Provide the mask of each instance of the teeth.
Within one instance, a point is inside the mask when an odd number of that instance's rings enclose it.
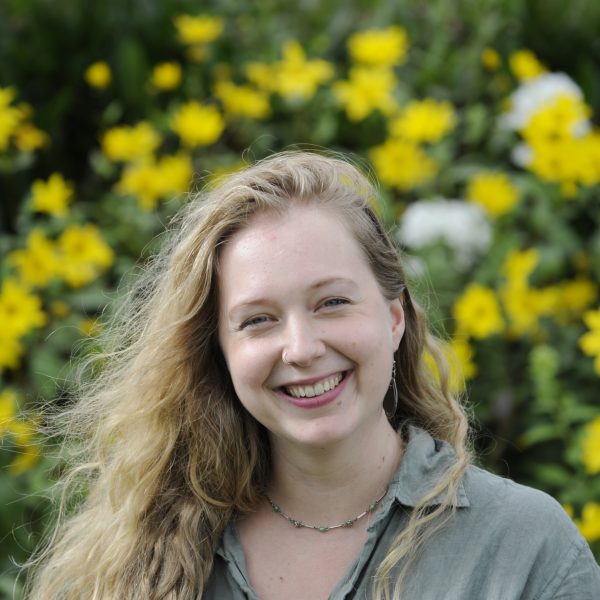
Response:
[[[342,381],[342,373],[337,374],[332,376],[313,385],[299,386],[290,386],[285,388],[287,393],[297,398],[307,397],[310,398],[319,395],[336,387]]]

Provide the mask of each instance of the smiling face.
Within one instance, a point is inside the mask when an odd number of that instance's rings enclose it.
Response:
[[[235,233],[225,246],[221,255],[219,279],[219,339],[237,395],[244,406],[270,433],[274,440],[322,446],[368,430],[389,427],[382,406],[390,381],[393,356],[405,331],[401,300],[388,301],[383,295],[361,248],[344,222],[333,211],[309,205],[292,206],[284,215],[265,213],[255,216],[247,227]]]

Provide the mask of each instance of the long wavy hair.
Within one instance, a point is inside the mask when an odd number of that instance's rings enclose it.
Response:
[[[457,460],[425,498],[413,509],[408,525],[392,544],[372,584],[374,598],[399,598],[407,566],[437,529],[452,515],[460,480],[470,461],[466,443],[468,423],[463,409],[448,389],[448,368],[438,343],[428,330],[425,313],[411,297],[397,250],[372,209],[377,188],[348,160],[307,152],[284,152],[257,163],[196,195],[176,217],[159,254],[147,265],[104,334],[102,350],[87,358],[76,391],[77,401],[61,415],[59,425],[72,463],[65,476],[59,522],[51,538],[31,562],[30,597],[36,599],[108,599],[181,600],[201,597],[211,574],[215,551],[226,525],[238,515],[254,510],[261,499],[270,474],[270,447],[265,429],[244,409],[236,396],[217,338],[219,255],[232,234],[245,227],[254,214],[264,211],[285,211],[292,203],[308,203],[336,211],[346,220],[367,257],[384,297],[390,300],[403,296],[406,330],[395,356],[399,401],[390,421],[396,429],[410,421],[453,446]],[[423,357],[427,351],[436,361],[439,377],[433,376]],[[445,499],[432,510],[426,503],[440,494]],[[397,573],[400,560],[406,565]]]

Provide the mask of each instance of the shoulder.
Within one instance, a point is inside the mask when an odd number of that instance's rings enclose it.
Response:
[[[577,529],[562,507],[556,500],[546,493],[530,487],[518,484],[511,480],[493,474],[475,466],[470,466],[464,477],[463,485],[473,513],[480,516],[494,526],[502,528],[507,536],[513,533],[521,538],[526,533],[540,540],[547,537],[559,537],[565,540],[582,538]]]
[[[517,483],[510,479],[499,476],[478,467],[471,465],[468,469],[463,480],[465,491],[471,502],[482,508],[494,508],[507,516],[517,517],[523,514],[527,514],[531,511],[531,517],[535,515],[554,518],[560,521],[565,520],[571,522],[560,504],[548,494],[539,490]]]
[[[587,591],[600,592],[600,570],[587,543],[559,503],[546,493],[517,483],[509,479],[497,476],[472,465],[464,476],[463,484],[470,506],[465,515],[476,536],[480,536],[479,547],[483,554],[494,557],[495,564],[509,566],[513,573],[522,571],[526,585],[535,585],[540,598],[562,597],[560,593],[575,593],[575,597],[584,599],[593,598]]]

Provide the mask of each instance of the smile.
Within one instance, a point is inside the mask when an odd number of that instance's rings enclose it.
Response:
[[[311,398],[320,395],[337,387],[343,379],[343,373],[341,372],[310,385],[295,385],[283,387],[284,391],[288,394],[296,398]]]

